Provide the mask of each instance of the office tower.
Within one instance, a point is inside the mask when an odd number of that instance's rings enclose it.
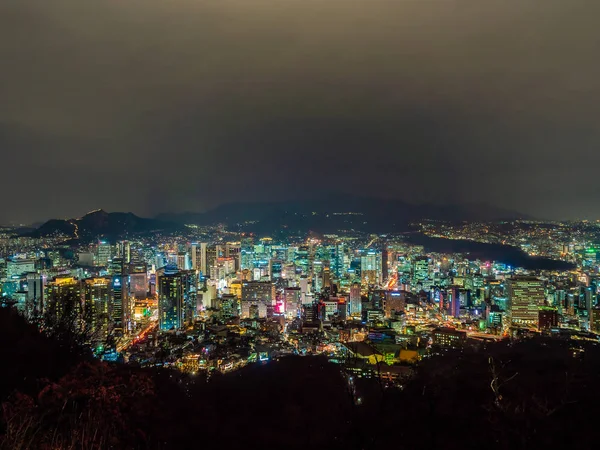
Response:
[[[208,277],[207,253],[208,244],[206,243],[201,243],[197,248],[197,260],[198,268],[204,276]]]
[[[172,268],[167,268],[162,273],[157,275],[157,282],[159,325],[159,329],[164,330],[179,329],[183,326],[184,293],[184,289],[182,281],[177,271]]]
[[[108,261],[110,260],[112,255],[111,246],[109,243],[103,241],[98,244],[96,254],[96,265],[99,266],[104,267],[108,265]]]
[[[287,318],[291,319],[299,317],[301,305],[301,291],[299,287],[289,287],[284,289],[285,314]]]
[[[122,258],[125,264],[128,264],[131,260],[131,249],[130,242],[126,241],[122,241],[117,244],[117,257]]]
[[[157,274],[157,287],[159,314],[159,326],[161,330],[169,330],[182,328],[186,322],[191,322],[197,313],[197,299],[198,285],[195,271],[179,271],[174,267],[169,266]]]
[[[82,318],[82,294],[81,283],[77,278],[69,276],[59,276],[47,283],[45,296],[46,300],[44,307],[44,312],[47,313],[47,317],[52,321],[74,324]]]
[[[203,272],[204,275],[209,278],[213,278],[214,276],[213,271],[214,273],[215,263],[218,256],[218,250],[216,245],[205,246],[205,256],[206,254],[205,262],[205,266]]]
[[[44,311],[44,295],[46,284],[46,280],[45,276],[35,272],[27,273],[27,312],[28,316],[33,318],[41,315]]]
[[[191,268],[193,270],[199,270],[199,264],[200,260],[199,255],[199,245],[196,243],[191,243],[189,249]]]
[[[18,277],[30,272],[34,272],[36,269],[35,265],[35,261],[31,259],[15,259],[7,261],[7,274],[6,278],[9,280],[13,278]]]
[[[509,279],[507,283],[508,299],[508,310],[512,324],[516,325],[537,327],[539,319],[538,308],[544,304],[545,294],[544,282],[534,277],[522,277],[516,277]]]
[[[269,261],[269,271],[272,282],[279,279],[282,278],[283,272],[283,260],[271,259]]]
[[[236,269],[235,258],[231,257],[220,257],[216,259],[214,269],[211,278],[218,280],[224,280],[230,275],[235,274]]]
[[[413,276],[415,283],[422,282],[428,278],[429,270],[429,259],[425,257],[418,257],[413,263]]]
[[[363,251],[360,260],[361,275],[362,283],[366,285],[377,285],[381,283],[382,271],[382,257],[381,253],[371,249],[367,251]]]
[[[176,264],[178,269],[181,270],[188,270],[192,267],[189,261],[189,255],[185,252],[178,252],[178,253],[176,257]]]
[[[382,264],[381,268],[382,278],[384,281],[388,279],[388,252],[387,247],[384,247],[383,251],[381,252]]]
[[[242,318],[251,317],[249,311],[252,306],[256,306],[258,309],[258,317],[266,317],[267,310],[267,306],[273,306],[275,298],[275,286],[270,282],[254,282],[246,282],[242,283],[242,297],[241,301],[242,311]]]
[[[356,282],[352,284],[350,289],[349,306],[350,315],[354,317],[360,318],[362,313],[361,284]]]
[[[130,267],[129,278],[129,295],[137,299],[145,299],[148,295],[149,286],[148,283],[148,277],[147,272],[144,267]]]
[[[404,292],[394,291],[386,291],[384,299],[384,314],[386,318],[393,318],[395,314],[401,313],[405,311],[406,298]]]
[[[235,265],[235,271],[240,270],[241,266],[241,245],[238,243],[226,243],[226,252],[225,257],[229,258],[233,258]]]
[[[460,316],[461,299],[460,298],[460,291],[458,286],[452,286],[448,289],[447,294],[446,304],[449,308],[449,312],[448,310],[449,315],[455,318],[459,318]]]
[[[111,301],[110,278],[91,278],[84,280],[83,305],[84,315],[90,322],[93,337],[92,340],[96,342],[104,342],[108,336],[112,331],[112,325],[110,319],[109,308]]]
[[[349,306],[347,297],[332,297],[329,299],[336,298],[337,298],[338,304],[337,318],[340,320],[347,320],[348,316],[348,312]]]
[[[328,267],[324,267],[322,271],[322,289],[331,288],[331,277],[330,268]]]
[[[600,308],[596,307],[591,310],[591,312],[589,320],[589,330],[595,333],[600,334]]]
[[[109,275],[114,275],[114,276],[118,275],[120,276],[124,274],[125,272],[124,262],[123,258],[116,257],[111,260],[108,261],[108,265],[107,270]]]
[[[195,271],[189,270],[185,271],[180,271],[179,275],[181,279],[183,291],[183,321],[190,325],[198,313],[198,302],[197,298],[198,288],[198,276]]]
[[[131,314],[128,294],[127,277],[119,274],[110,276],[110,287],[109,320],[113,333],[117,338],[128,334],[131,321]]]

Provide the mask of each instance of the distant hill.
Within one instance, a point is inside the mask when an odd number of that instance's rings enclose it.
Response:
[[[389,232],[405,229],[410,222],[425,219],[449,221],[486,221],[511,220],[527,217],[518,213],[484,204],[474,204],[447,206],[431,205],[416,205],[397,200],[367,198],[348,196],[342,196],[329,199],[282,202],[232,203],[223,205],[204,213],[193,213],[159,214],[156,219],[183,224],[207,225],[221,223],[244,230],[255,231],[269,231],[281,229],[287,229],[291,231],[305,231],[332,232],[351,229],[369,232]]]
[[[60,219],[51,219],[32,232],[26,234],[33,237],[46,237],[61,234],[83,241],[96,239],[100,237],[110,240],[136,235],[158,232],[176,232],[183,229],[182,225],[160,220],[139,217],[132,213],[115,212],[109,213],[103,210],[96,210],[80,218],[64,220]]]

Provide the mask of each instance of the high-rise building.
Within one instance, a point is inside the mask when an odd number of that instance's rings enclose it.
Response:
[[[199,247],[197,243],[191,243],[189,249],[191,265],[192,270],[199,270],[199,264],[200,258],[198,257],[199,255]]]
[[[54,320],[65,320],[73,322],[80,320],[82,316],[82,292],[81,283],[77,278],[70,276],[59,276],[47,283],[46,287],[44,311],[50,317]]]
[[[270,282],[254,282],[246,282],[242,283],[242,297],[241,301],[242,313],[242,318],[250,317],[250,310],[252,306],[256,306],[258,309],[258,317],[266,317],[268,306],[272,307],[274,305],[275,297],[275,286]]]
[[[298,318],[301,310],[301,291],[299,287],[289,287],[284,289],[285,309],[285,314],[289,319]]]
[[[457,285],[449,287],[445,301],[446,305],[448,305],[449,309],[449,315],[456,318],[460,318],[461,299],[460,295],[461,291]]]
[[[195,271],[179,271],[173,267],[165,267],[157,276],[157,286],[159,314],[159,326],[161,330],[169,330],[182,328],[186,322],[190,322],[197,313],[197,295],[198,289],[197,276]]]
[[[104,267],[108,265],[108,261],[111,259],[112,253],[111,245],[108,243],[103,241],[98,244],[96,254],[96,265],[99,266]]]
[[[128,241],[122,241],[117,244],[117,255],[118,257],[123,259],[124,263],[127,264],[131,261],[131,249],[130,242]]]
[[[331,275],[330,268],[328,267],[323,267],[322,272],[322,289],[331,288],[332,285],[331,280]]]
[[[188,253],[184,252],[178,252],[176,259],[176,264],[178,269],[181,270],[187,270],[191,269],[191,264],[189,260],[189,256]]]
[[[111,325],[113,334],[118,337],[123,336],[128,334],[130,330],[131,320],[131,314],[128,294],[129,290],[127,285],[128,277],[121,275],[112,275],[110,278],[110,289],[109,318]]]
[[[123,258],[117,257],[116,257],[111,260],[108,261],[108,265],[107,269],[109,275],[123,275],[125,272],[125,267]]]
[[[523,277],[514,277],[508,280],[507,284],[508,298],[508,311],[510,315],[510,320],[513,325],[538,327],[539,315],[539,307],[544,304],[545,296],[544,282],[534,277]]]
[[[200,243],[196,248],[196,265],[197,265],[196,269],[200,271],[205,277],[209,277],[208,268],[207,257],[207,253],[208,243]]]
[[[361,285],[358,283],[353,283],[350,289],[349,306],[349,311],[351,316],[360,318],[362,313]]]
[[[35,261],[31,259],[14,259],[7,262],[7,279],[11,280],[10,279],[14,277],[19,277],[27,273],[36,271]]]
[[[235,274],[236,266],[235,262],[235,258],[231,257],[220,257],[215,260],[215,265],[210,277],[216,280],[223,280],[230,275]]]
[[[418,257],[413,263],[413,276],[415,283],[423,282],[428,278],[429,272],[429,259],[425,257]]]
[[[393,318],[395,314],[399,313],[404,312],[406,303],[406,297],[404,292],[396,291],[386,291],[384,299],[384,313],[386,318]]]
[[[209,278],[214,278],[215,264],[216,260],[218,256],[218,249],[216,245],[205,246],[205,254],[206,256],[205,261],[205,265],[204,269],[203,274]]]
[[[111,301],[110,291],[111,277],[104,278],[92,278],[84,280],[83,304],[85,319],[89,320],[92,331],[93,340],[97,342],[104,342],[112,330],[112,325],[110,318],[109,310]]]
[[[381,253],[373,249],[367,251],[363,251],[360,260],[361,277],[363,284],[370,285],[376,285],[382,283],[382,257]]]
[[[592,332],[600,334],[600,308],[596,307],[591,310],[591,312],[589,320],[589,327]]]
[[[269,262],[269,272],[272,280],[274,281],[279,279],[282,278],[283,270],[283,260],[270,259]]]
[[[27,312],[30,317],[37,317],[44,313],[44,294],[46,283],[46,277],[35,272],[27,273]]]
[[[159,325],[160,330],[180,329],[183,324],[184,296],[184,289],[182,281],[177,271],[170,271],[166,270],[157,277],[157,282]]]
[[[129,295],[137,299],[145,299],[148,295],[149,286],[148,285],[148,277],[146,271],[142,271],[138,272],[129,272]]]

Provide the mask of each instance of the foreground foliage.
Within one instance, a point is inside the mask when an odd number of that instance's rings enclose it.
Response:
[[[494,449],[579,447],[591,448],[596,439],[595,408],[600,398],[600,356],[597,346],[566,341],[538,340],[497,344],[484,348],[453,352],[421,362],[416,377],[401,390],[382,389],[375,380],[358,380],[356,386],[363,401],[358,407],[338,366],[318,357],[288,358],[261,366],[252,366],[224,376],[188,377],[172,371],[143,369],[102,363],[61,344],[60,339],[45,336],[12,313],[6,310],[0,311],[0,336],[7,345],[0,347],[0,357],[12,362],[1,374],[2,425],[0,443],[2,449],[151,449],[192,448],[204,446],[270,448],[371,449],[389,445],[409,449],[486,447]]]

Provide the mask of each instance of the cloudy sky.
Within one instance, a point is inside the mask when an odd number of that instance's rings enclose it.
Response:
[[[598,22],[600,3],[596,0],[19,0],[1,0],[0,7],[0,142],[3,191],[0,222],[41,220],[51,217],[74,217],[96,208],[150,215],[165,211],[204,210],[224,202],[310,198],[334,191],[439,203],[484,202],[547,218],[600,217],[600,29]]]

